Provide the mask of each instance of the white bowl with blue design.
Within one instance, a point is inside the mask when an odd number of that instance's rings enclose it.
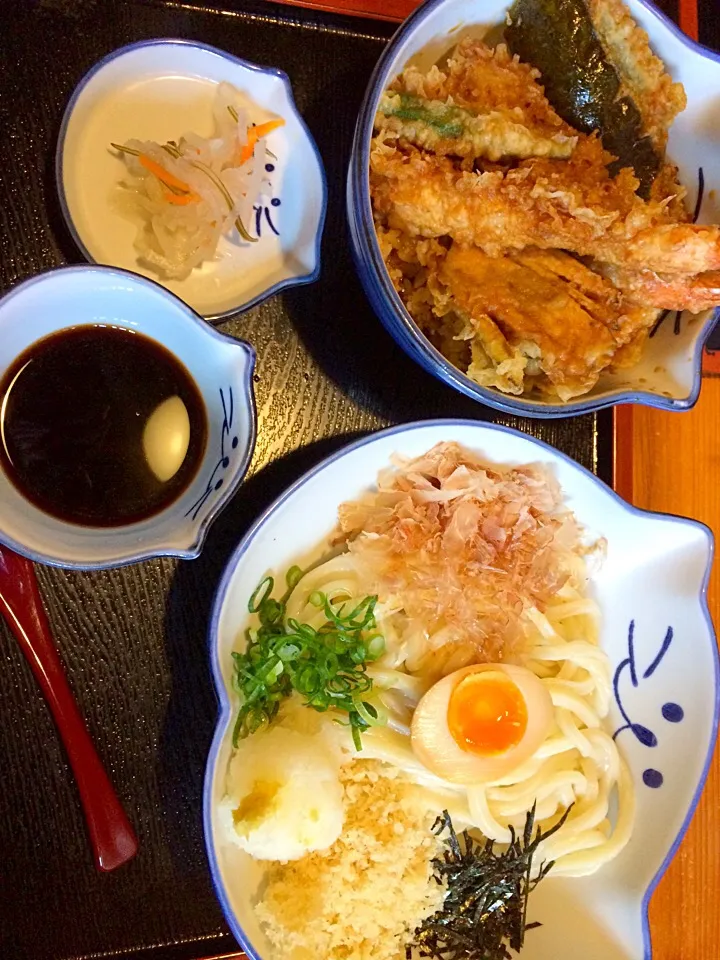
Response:
[[[671,860],[693,814],[706,777],[718,726],[718,653],[705,598],[714,544],[709,528],[695,521],[641,511],[627,504],[595,476],[546,444],[508,428],[465,420],[437,420],[394,427],[351,444],[300,478],[256,521],[234,552],[217,591],[210,626],[211,667],[220,703],[220,713],[207,764],[204,791],[204,824],[207,852],[217,894],[232,932],[251,960],[278,960],[256,920],[252,902],[262,875],[258,864],[227,839],[218,816],[232,745],[232,728],[238,701],[232,686],[232,651],[247,620],[247,600],[268,570],[281,574],[301,556],[307,555],[335,528],[338,504],[374,487],[378,471],[387,466],[393,453],[415,458],[440,441],[456,441],[489,460],[502,464],[541,463],[557,477],[569,506],[591,536],[607,538],[607,558],[591,578],[591,589],[603,613],[600,640],[613,666],[615,698],[606,728],[614,733],[632,772],[637,800],[636,826],[630,842],[617,858],[593,876],[581,879],[548,877],[530,897],[530,920],[542,921],[542,927],[527,932],[522,960],[650,960],[651,950],[647,912],[650,895]]]
[[[20,354],[36,341],[67,328],[83,325],[112,325],[138,332],[164,346],[185,368],[200,392],[207,424],[205,453],[192,480],[168,507],[140,522],[114,527],[88,527],[65,522],[41,510],[26,499],[0,469],[0,542],[35,561],[69,568],[94,569],[124,565],[160,555],[190,559],[198,557],[210,525],[231,498],[247,471],[255,445],[256,417],[252,386],[255,353],[251,346],[216,331],[182,301],[157,284],[136,274],[104,266],[65,266],[39,275],[11,289],[0,301],[0,379]]]
[[[141,42],[118,49],[96,64],[78,84],[66,109],[57,146],[56,177],[61,205],[69,230],[87,260],[135,271],[163,284],[205,318],[214,321],[248,309],[284,288],[316,281],[320,271],[320,244],[327,203],[327,188],[323,164],[314,141],[295,105],[289,77],[278,69],[258,66],[207,45],[187,40],[163,39]],[[163,279],[139,262],[133,245],[137,227],[117,210],[113,198],[127,170],[121,158],[110,147],[111,142],[122,143],[131,138],[165,143],[191,131],[205,137],[213,135],[213,104],[218,84],[224,81],[235,86],[255,123],[282,115],[286,124],[269,135],[267,142],[276,158],[266,164],[262,194],[249,229],[258,242],[245,242],[235,233],[221,238],[215,258],[198,266],[183,280]]]
[[[697,315],[666,313],[645,346],[640,362],[630,369],[603,374],[591,392],[562,404],[533,396],[515,397],[474,382],[450,362],[427,339],[408,312],[394,288],[385,267],[373,225],[368,174],[373,122],[382,93],[410,60],[427,70],[463,36],[483,37],[489,28],[504,22],[511,0],[427,0],[405,21],[383,53],[371,78],[358,118],[348,176],[347,205],[353,255],[364,289],[378,317],[401,347],[425,370],[477,401],[506,412],[544,418],[582,414],[621,403],[634,403],[672,410],[688,410],[699,398],[703,347],[720,312],[709,310]],[[633,18],[648,33],[653,49],[661,57],[673,79],[683,82],[689,103],[670,129],[667,157],[679,167],[681,183],[688,189],[686,202],[700,223],[720,223],[720,124],[708,121],[720,99],[720,56],[690,40],[648,0],[624,0]]]

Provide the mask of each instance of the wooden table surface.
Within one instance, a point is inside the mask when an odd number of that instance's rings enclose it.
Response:
[[[717,488],[720,469],[720,354],[706,360],[702,391],[696,407],[688,413],[673,413],[642,407],[616,409],[616,490],[638,507],[693,517],[705,522],[717,535],[720,530],[720,493]],[[709,777],[694,819],[676,855],[651,899],[650,913],[653,960],[718,960],[720,953],[720,752],[716,751]],[[285,0],[324,9],[391,20],[401,20],[417,6],[416,0]],[[688,35],[698,38],[698,0],[678,0],[679,22]],[[709,600],[714,623],[720,623],[720,565],[714,565]],[[701,15],[717,15],[716,1],[702,6]]]

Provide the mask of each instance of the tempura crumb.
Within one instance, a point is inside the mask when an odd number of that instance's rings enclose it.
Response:
[[[335,960],[404,960],[406,944],[421,921],[441,907],[445,889],[434,879],[431,861],[441,846],[430,830],[434,816],[421,801],[422,792],[395,770],[375,761],[353,760],[342,772],[347,817],[341,836],[329,850],[311,854],[290,864],[275,864],[269,868],[261,898],[255,910],[267,936],[281,957],[296,960],[331,958]]]

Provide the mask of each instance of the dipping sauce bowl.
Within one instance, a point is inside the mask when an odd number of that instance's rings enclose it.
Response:
[[[33,560],[63,567],[94,569],[123,565],[156,556],[198,557],[209,526],[234,493],[245,474],[255,446],[256,422],[252,383],[255,355],[250,345],[219,333],[183,302],[154,281],[117,268],[91,265],[64,267],[49,271],[16,286],[0,302],[0,383],[21,355],[38,342],[72,328],[115,328],[155,342],[181,364],[199,394],[206,424],[203,452],[191,477],[175,498],[155,512],[131,523],[95,525],[72,522],[38,506],[5,471],[0,469],[0,542]],[[144,444],[149,466],[159,478],[177,468],[173,447],[187,447],[187,423],[170,401],[158,407],[145,426]],[[2,443],[8,447],[3,430]]]

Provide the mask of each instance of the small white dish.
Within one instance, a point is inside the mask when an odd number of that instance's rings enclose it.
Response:
[[[248,309],[285,287],[315,281],[320,272],[320,243],[326,210],[327,188],[323,166],[316,146],[295,105],[288,77],[278,69],[260,67],[201,43],[168,39],[140,42],[114,51],[93,67],[78,84],[64,113],[57,149],[56,176],[62,211],[74,239],[88,261],[133,270],[163,284],[209,321]],[[247,101],[256,123],[281,115],[286,124],[270,134],[266,143],[278,159],[268,163],[266,189],[249,230],[260,239],[257,243],[245,243],[235,234],[221,239],[215,259],[195,268],[185,280],[166,280],[139,263],[133,245],[137,227],[116,210],[113,197],[126,172],[125,164],[109,146],[132,138],[165,142],[191,131],[205,137],[213,133],[212,106],[217,86],[223,80],[233,85]]]
[[[397,426],[348,445],[295,482],[251,527],[230,559],[216,595],[210,626],[211,666],[220,701],[220,713],[207,764],[204,793],[205,840],[214,883],[229,926],[250,960],[278,960],[255,918],[253,902],[262,874],[258,863],[226,839],[217,811],[224,792],[238,698],[232,687],[232,652],[247,621],[247,600],[268,570],[282,575],[291,564],[321,543],[336,526],[338,504],[374,487],[378,471],[388,465],[393,454],[417,457],[440,441],[455,441],[499,464],[541,463],[557,477],[569,506],[591,535],[608,538],[607,560],[592,576],[591,587],[602,609],[601,644],[608,653],[614,673],[614,701],[606,727],[615,734],[634,778],[637,803],[636,825],[630,842],[618,857],[589,878],[548,878],[530,898],[530,918],[544,925],[527,933],[522,960],[649,960],[651,951],[647,912],[650,895],[668,865],[690,821],[706,777],[718,726],[718,653],[705,598],[714,544],[710,529],[695,521],[641,511],[624,502],[595,476],[546,444],[502,426],[460,420],[440,420]]]
[[[174,502],[141,522],[115,527],[89,527],[66,523],[28,502],[0,469],[0,542],[37,562],[70,568],[97,569],[128,564],[156,556],[172,556],[191,559],[199,555],[210,524],[232,496],[244,476],[254,449],[257,424],[251,383],[256,354],[249,345],[222,334],[210,327],[188,306],[159,285],[136,274],[101,266],[60,267],[25,281],[0,299],[0,378],[22,352],[37,341],[66,328],[99,324],[123,327],[138,332],[161,344],[183,364],[201,394],[207,422],[207,438],[204,456],[193,479]]]

